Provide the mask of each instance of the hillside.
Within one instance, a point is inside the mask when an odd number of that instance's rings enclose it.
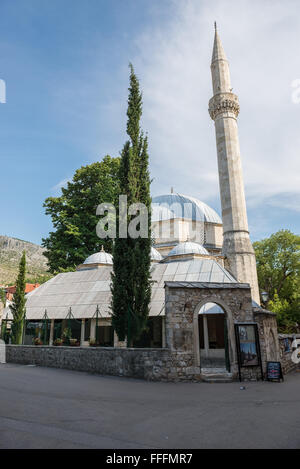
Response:
[[[38,281],[40,276],[44,277],[48,277],[47,268],[47,260],[43,254],[44,249],[40,246],[29,242],[6,236],[0,236],[0,285],[7,285],[12,284],[15,282],[18,272],[19,263],[23,250],[26,250],[27,266],[27,274],[26,276],[28,280],[33,282],[37,280]]]

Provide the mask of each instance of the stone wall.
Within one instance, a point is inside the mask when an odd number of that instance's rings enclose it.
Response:
[[[276,316],[274,313],[258,308],[254,308],[254,320],[258,325],[258,329],[260,346],[262,363],[263,372],[265,375],[267,366],[267,361],[280,361],[280,350],[279,346]]]
[[[68,369],[108,375],[129,377],[157,381],[201,381],[200,369],[195,365],[193,354],[163,349],[139,349],[88,347],[70,347],[28,346],[6,345],[6,359],[8,363],[31,364],[42,366]],[[294,364],[291,359],[292,349],[291,344],[294,338],[299,336],[280,335],[279,339],[281,354],[281,360],[284,374],[300,369],[300,365]],[[257,379],[258,370],[251,368],[243,368],[243,379]],[[290,349],[289,353],[284,351],[284,338],[289,339]],[[265,356],[262,352],[263,358],[263,368],[265,372]]]
[[[250,323],[254,321],[250,288],[248,284],[216,284],[192,282],[166,282],[166,338],[167,346],[172,352],[176,351],[181,362],[187,362],[189,367],[193,367],[194,373],[200,373],[201,362],[199,349],[198,314],[203,304],[210,302],[216,303],[223,308],[227,323],[230,370],[234,379],[238,378],[238,363],[234,324],[240,322],[248,322]],[[247,380],[253,380],[260,379],[261,375],[260,367],[244,367],[241,369],[242,379]]]
[[[9,363],[15,363],[27,365],[32,364],[40,366],[60,368],[108,375],[130,377],[156,381],[176,381],[199,380],[199,376],[195,376],[195,371],[189,360],[183,360],[179,353],[173,353],[166,349],[137,349],[98,347],[32,346],[6,345],[6,361]]]
[[[292,346],[294,339],[300,339],[300,334],[279,334],[280,357],[281,362],[284,375],[285,374],[298,370],[300,371],[300,363],[294,363],[292,359],[292,354],[295,350]]]
[[[6,345],[7,362],[61,368],[110,375],[165,381],[198,381],[202,380],[198,324],[198,313],[204,303],[213,301],[222,307],[227,322],[230,369],[233,379],[238,379],[238,367],[235,332],[234,327],[236,323],[257,323],[259,334],[263,370],[265,374],[267,361],[281,361],[284,373],[295,370],[298,366],[291,361],[292,350],[291,343],[295,336],[288,336],[280,335],[278,340],[276,318],[274,314],[259,308],[252,309],[250,289],[249,284],[213,284],[193,282],[166,282],[166,299],[165,320],[166,342],[167,348],[157,349],[148,348],[130,349],[122,347],[120,343],[114,348],[102,347],[20,346]],[[260,367],[241,367],[242,380],[255,380],[261,378]],[[284,341],[287,337],[289,341],[290,350],[286,351],[284,347]]]

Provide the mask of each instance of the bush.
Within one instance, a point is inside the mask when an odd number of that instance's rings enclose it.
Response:
[[[38,346],[43,345],[43,344],[42,340],[38,337],[34,338],[33,341],[34,345]]]

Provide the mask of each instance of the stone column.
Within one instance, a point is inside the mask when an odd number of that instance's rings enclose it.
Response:
[[[54,321],[56,320],[52,319],[51,320],[50,326],[50,330],[49,345],[51,346],[53,345],[54,333],[54,323],[55,325]]]
[[[97,339],[96,338],[96,321],[95,319],[91,319],[90,335],[90,339],[93,340]]]
[[[85,319],[82,319],[81,322],[81,331],[80,346],[83,346],[84,345],[85,335]]]
[[[165,321],[165,317],[162,317],[162,347],[165,348],[166,346],[166,334]]]
[[[208,357],[209,355],[209,339],[208,330],[207,315],[204,314],[203,317],[203,324],[204,338],[204,342],[205,356]]]
[[[114,332],[114,347],[121,348],[126,348],[127,346],[127,341],[125,338],[125,341],[119,341],[119,339],[115,331]]]

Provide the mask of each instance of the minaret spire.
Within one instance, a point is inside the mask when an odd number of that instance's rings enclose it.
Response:
[[[252,297],[258,304],[260,303],[255,256],[249,235],[240,152],[237,121],[239,110],[238,97],[232,92],[228,62],[215,24],[215,33],[211,69],[214,96],[209,102],[209,113],[215,124],[218,160],[219,179],[223,226],[223,253],[226,259],[227,266],[238,281],[250,284]]]
[[[213,50],[211,65],[211,69],[213,82],[213,90],[214,94],[222,92],[231,92],[231,83],[230,76],[229,65],[222,43],[219,35],[217,30],[216,21],[215,23],[215,32]]]

